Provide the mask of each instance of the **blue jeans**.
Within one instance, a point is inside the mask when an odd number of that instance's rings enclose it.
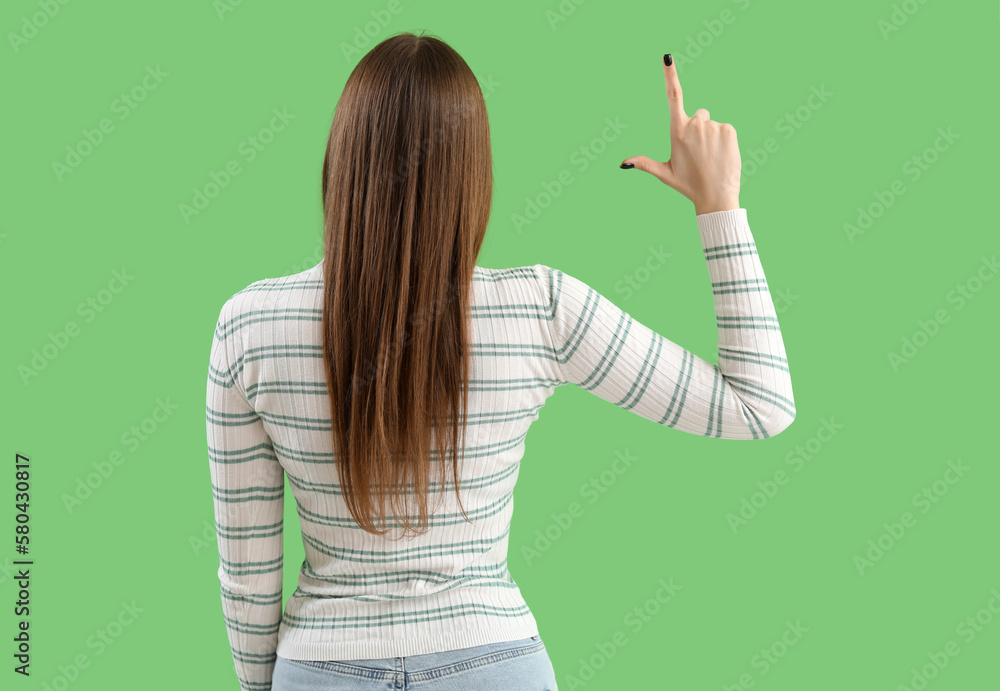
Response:
[[[543,642],[538,636],[518,640],[488,644],[451,651],[392,658],[339,661],[319,661],[291,660],[277,656],[272,679],[272,691],[513,691],[558,691],[553,667]]]

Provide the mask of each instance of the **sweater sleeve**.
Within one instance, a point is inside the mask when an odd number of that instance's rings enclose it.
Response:
[[[223,615],[239,684],[244,691],[270,689],[282,613],[283,517],[284,474],[262,420],[250,404],[236,377],[239,370],[232,335],[236,322],[229,318],[228,302],[220,314],[211,350],[207,387],[207,438],[220,564],[218,572]]]
[[[795,410],[788,364],[776,312],[748,222],[746,209],[740,208],[695,216],[711,282],[718,333],[718,365],[710,363],[642,324],[585,283],[557,269],[546,266],[553,314],[551,325],[554,348],[554,377],[562,383],[573,383],[614,404],[657,423],[696,435],[742,440],[772,437],[787,428],[794,419]]]

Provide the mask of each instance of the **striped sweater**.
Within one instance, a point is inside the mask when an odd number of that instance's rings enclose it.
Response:
[[[294,275],[257,281],[233,295],[222,307],[214,333],[207,384],[207,439],[219,551],[222,610],[237,674],[243,689],[269,689],[276,653],[290,659],[341,660],[417,655],[539,635],[536,621],[508,570],[507,555],[515,485],[529,427],[555,388],[570,383],[660,425],[703,436],[745,440],[771,437],[790,425],[795,413],[788,367],[778,320],[743,207],[696,216],[713,291],[718,331],[718,364],[711,364],[640,323],[587,284],[555,268],[539,264],[506,269],[475,268],[471,308],[474,323],[464,464],[460,464],[462,499],[471,523],[462,518],[451,483],[430,490],[447,494],[424,536],[393,541],[362,531],[351,518],[338,486],[321,347],[322,263]],[[305,553],[296,588],[282,606],[284,484],[286,476],[296,505]]]

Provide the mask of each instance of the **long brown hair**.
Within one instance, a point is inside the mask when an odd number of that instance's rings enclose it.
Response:
[[[348,79],[336,107],[323,164],[324,257],[323,356],[330,401],[333,439],[341,490],[351,514],[363,530],[382,536],[390,530],[376,527],[373,516],[384,522],[389,491],[392,510],[407,532],[426,533],[431,467],[438,465],[442,496],[446,489],[447,452],[460,506],[458,465],[468,404],[470,329],[469,308],[473,271],[490,215],[493,182],[489,127],[483,93],[475,76],[459,53],[437,37],[402,33],[383,40],[361,59]],[[419,522],[415,529],[410,520],[410,488],[418,500]]]

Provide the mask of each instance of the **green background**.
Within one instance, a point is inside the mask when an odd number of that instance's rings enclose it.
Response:
[[[510,541],[510,569],[535,615],[562,689],[898,689],[926,664],[927,689],[996,689],[1000,672],[1000,560],[997,555],[996,337],[1000,282],[982,261],[997,252],[995,216],[998,4],[780,2],[460,2],[240,3],[103,1],[56,4],[15,0],[1,9],[4,116],[0,269],[5,280],[3,359],[4,547],[0,554],[3,688],[108,689],[238,689],[221,614],[204,411],[208,356],[218,310],[228,297],[254,280],[302,271],[321,259],[320,170],[332,115],[347,76],[364,53],[392,33],[425,31],[446,40],[467,60],[486,92],[495,161],[494,213],[479,264],[493,268],[544,263],[579,277],[647,325],[713,363],[718,361],[712,296],[691,202],[646,173],[618,169],[629,155],[669,158],[668,113],[660,59],[665,51],[676,55],[688,115],[701,107],[737,128],[744,170],[742,197],[779,313],[798,414],[787,432],[755,443],[708,439],[660,427],[572,386],[559,389],[528,436]],[[13,673],[14,453],[31,458],[31,678]],[[199,214],[185,220],[179,208],[234,158],[242,169]],[[303,552],[293,502],[286,500],[286,595],[291,592]],[[518,231],[512,218],[565,170],[573,177],[536,219]],[[522,554],[576,500],[585,511],[531,562]],[[626,451],[638,460],[591,504],[580,492]],[[295,116],[250,162],[239,147],[269,124],[275,107]],[[866,230],[850,238],[845,226],[896,185],[897,194]],[[57,168],[104,119],[114,126],[68,173]],[[23,370],[72,320],[77,328],[33,376]],[[655,601],[660,578],[681,588],[666,605]],[[671,254],[660,270],[644,273],[652,248]],[[730,524],[744,499],[759,506],[744,524]],[[115,270],[133,276],[119,293],[106,292]],[[142,609],[126,627],[116,626],[124,602]],[[808,629],[782,651],[787,621]],[[779,471],[788,479],[767,498],[760,488]],[[908,511],[915,519],[893,538],[886,529]],[[880,538],[884,549],[865,567],[857,563]],[[143,94],[143,77],[158,66],[162,78]],[[129,429],[146,420],[148,436],[135,443]],[[159,399],[177,408],[152,423]],[[894,367],[907,337],[919,345]],[[119,99],[133,90],[144,99],[130,108]],[[93,476],[119,451],[108,477]],[[626,126],[609,138],[606,118]],[[959,461],[968,468],[959,478],[946,472]],[[959,136],[946,144],[938,128]]]

